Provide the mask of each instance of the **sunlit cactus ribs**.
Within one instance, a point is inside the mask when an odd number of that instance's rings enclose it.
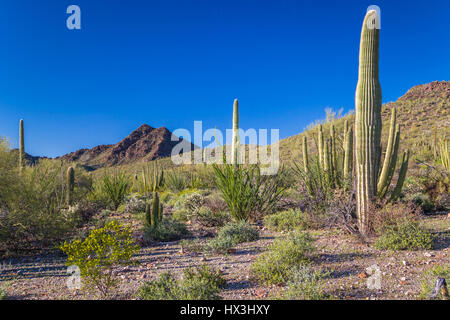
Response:
[[[382,126],[381,113],[382,97],[378,71],[379,57],[379,36],[380,30],[374,26],[373,22],[379,18],[376,10],[369,10],[366,15],[362,27],[359,58],[359,73],[355,101],[355,125],[356,177],[356,189],[358,226],[361,233],[365,235],[369,233],[369,226],[371,207],[377,195],[383,198],[386,194],[395,169],[396,159],[399,146],[399,138],[400,130],[396,125],[396,111],[392,111],[390,132],[384,164],[380,176],[381,148],[381,136]],[[404,154],[397,185],[392,193],[391,200],[397,198],[400,193],[407,170],[409,155],[409,151]]]

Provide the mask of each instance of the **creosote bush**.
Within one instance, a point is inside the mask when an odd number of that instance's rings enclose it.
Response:
[[[322,272],[312,270],[308,265],[301,265],[297,268],[294,268],[291,273],[285,287],[277,298],[279,299],[292,300],[321,300],[330,299],[329,295],[325,293],[323,288],[324,284],[323,279],[329,274]]]
[[[156,280],[146,282],[139,290],[138,295],[142,300],[217,300],[222,298],[218,294],[220,293],[220,289],[227,284],[220,271],[214,269],[205,264],[194,268],[188,268],[184,270],[182,279],[177,280],[172,273],[168,272],[161,274],[160,278]]]
[[[255,241],[259,239],[259,234],[258,230],[252,227],[249,223],[244,221],[241,221],[237,223],[229,223],[219,230],[217,237],[209,241],[204,247],[205,251],[217,253],[226,253],[228,249],[241,243]]]
[[[375,248],[382,250],[409,250],[428,249],[432,249],[434,237],[429,231],[420,226],[418,222],[409,220],[404,220],[403,222],[399,222],[395,225],[391,225],[387,227],[385,233],[378,238],[375,243]]]
[[[271,245],[267,251],[260,255],[257,259],[251,266],[251,273],[263,284],[285,284],[290,278],[290,276],[294,269],[303,264],[308,264],[310,255],[315,251],[314,241],[310,234],[305,232],[296,231],[291,233],[284,239],[278,239]]]
[[[291,231],[296,229],[303,230],[308,229],[310,225],[309,218],[307,214],[295,209],[289,209],[289,210],[278,212],[274,214],[265,216],[264,219],[264,224],[269,230],[281,232],[282,231]]]
[[[182,222],[168,218],[163,218],[158,224],[154,225],[150,225],[146,224],[144,228],[144,236],[147,241],[161,241],[165,242],[178,240],[189,235],[190,234],[185,224]]]
[[[59,248],[67,255],[67,266],[75,265],[79,268],[84,289],[90,291],[98,290],[103,298],[107,298],[111,294],[111,290],[115,288],[118,283],[113,274],[114,267],[132,264],[131,258],[133,254],[138,253],[140,249],[134,242],[130,226],[124,226],[115,220],[108,223],[102,228],[92,230],[88,237],[84,241],[76,240],[70,243],[66,242]]]

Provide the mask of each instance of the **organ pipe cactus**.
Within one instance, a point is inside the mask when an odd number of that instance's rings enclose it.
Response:
[[[322,125],[320,124],[319,123],[318,138],[318,146],[319,160],[320,166],[324,167],[324,159],[323,155],[324,153],[324,141]]]
[[[22,118],[19,123],[19,170],[21,171],[24,166],[25,159],[25,155],[24,136],[24,121]]]
[[[74,190],[75,178],[74,168],[71,166],[67,169],[66,178],[67,182],[65,183],[67,184],[66,199],[67,205],[70,206],[73,204],[73,194]]]
[[[149,226],[156,227],[162,219],[163,213],[163,206],[160,202],[159,200],[159,196],[158,192],[155,192],[152,205],[151,207],[150,204],[147,204],[146,209],[146,221]]]
[[[345,130],[344,147],[344,158],[343,175],[345,184],[348,185],[350,181],[352,173],[353,157],[353,131],[351,127]]]
[[[238,164],[239,162],[238,157],[239,159],[239,146],[240,142],[239,137],[239,103],[237,99],[234,100],[233,109],[233,113],[232,134],[232,164]]]
[[[382,126],[381,113],[381,88],[379,80],[379,72],[378,68],[379,56],[379,34],[380,30],[369,24],[379,18],[378,13],[374,10],[369,10],[366,15],[362,27],[359,58],[359,72],[355,100],[356,116],[355,114],[356,152],[356,160],[357,214],[359,231],[364,235],[369,232],[369,222],[370,206],[377,193],[377,183],[381,152],[381,130]]]

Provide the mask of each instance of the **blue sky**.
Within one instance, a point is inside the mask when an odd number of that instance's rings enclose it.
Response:
[[[376,1],[355,0],[339,1],[309,0],[273,1],[163,0],[159,1],[115,0],[38,0],[0,0],[0,136],[7,136],[13,147],[17,147],[19,118],[25,119],[26,151],[34,155],[58,156],[80,148],[118,142],[144,122],[154,127],[165,126],[172,131],[178,128],[193,129],[193,120],[202,120],[204,129],[216,126],[223,130],[231,126],[233,98],[240,100],[240,123],[243,128],[279,128],[281,138],[297,134],[314,120],[323,118],[325,108],[350,110],[354,108],[354,95],[357,81],[358,51],[361,24],[367,7],[374,4],[381,8],[381,22],[380,75],[384,102],[394,101],[412,86],[438,80],[450,80],[450,0],[406,1]],[[81,7],[81,30],[67,30],[66,25],[66,9],[71,3]]]

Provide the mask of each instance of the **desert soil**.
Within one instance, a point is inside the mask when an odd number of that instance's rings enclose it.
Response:
[[[311,262],[314,268],[330,271],[330,275],[325,281],[325,291],[339,299],[417,299],[420,292],[420,282],[424,270],[436,266],[450,263],[450,219],[447,214],[425,217],[422,223],[433,230],[438,237],[435,250],[417,251],[380,251],[338,230],[326,230],[312,231],[318,250]],[[135,266],[122,267],[115,270],[115,274],[120,283],[120,287],[113,299],[137,299],[136,292],[143,282],[155,278],[164,271],[171,271],[180,276],[184,267],[206,264],[221,269],[227,281],[227,286],[220,295],[225,299],[267,299],[281,289],[276,286],[269,287],[260,285],[252,279],[249,269],[252,262],[278,237],[283,235],[262,229],[260,240],[239,245],[234,252],[227,255],[207,255],[191,253],[181,249],[179,242],[160,243],[145,247],[134,258],[139,264]],[[49,254],[42,254],[37,256],[20,257],[0,260],[0,286],[6,284],[8,299],[78,299],[93,298],[83,295],[81,291],[68,289],[66,283],[68,276],[63,255]],[[381,290],[368,290],[366,268],[377,265],[381,272]]]

